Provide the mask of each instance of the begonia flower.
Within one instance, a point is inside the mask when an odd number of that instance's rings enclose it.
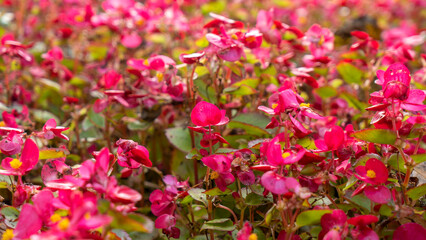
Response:
[[[24,175],[35,167],[38,162],[39,158],[39,150],[37,146],[33,140],[27,139],[25,142],[21,155],[19,159],[15,159],[8,157],[2,160],[1,166],[4,168],[0,170],[0,174],[7,175],[16,175],[20,176]]]

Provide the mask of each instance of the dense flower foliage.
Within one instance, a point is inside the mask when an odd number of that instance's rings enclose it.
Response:
[[[124,240],[133,239],[235,239],[239,240],[360,239],[426,239],[426,180],[424,166],[426,159],[426,60],[425,1],[313,0],[290,1],[188,0],[179,1],[147,0],[5,0],[0,2],[0,161],[0,233],[3,240],[96,239]]]

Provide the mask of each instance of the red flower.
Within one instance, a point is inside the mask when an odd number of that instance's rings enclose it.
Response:
[[[365,166],[359,166],[355,168],[357,175],[354,176],[367,183],[374,185],[378,185],[382,184],[386,182],[389,174],[388,170],[383,162],[379,160],[374,158],[370,158],[366,163]]]

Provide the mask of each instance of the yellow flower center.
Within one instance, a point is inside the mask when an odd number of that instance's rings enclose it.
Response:
[[[376,177],[376,173],[372,170],[368,170],[366,176],[367,174],[367,177],[371,178],[375,178]]]
[[[54,223],[58,222],[62,219],[60,215],[56,213],[54,214],[50,217],[51,222]]]
[[[6,125],[4,121],[1,121],[0,123],[0,127],[5,127]]]
[[[300,107],[308,107],[309,109],[310,105],[309,103],[302,103],[301,102]]]
[[[10,162],[10,166],[15,169],[18,169],[22,164],[23,163],[19,160],[15,158],[16,159],[14,159]]]
[[[290,153],[288,152],[284,152],[282,155],[283,158],[286,158],[290,156]]]
[[[214,171],[210,174],[210,178],[213,180],[218,178],[219,177],[219,173],[215,171]]]
[[[67,230],[70,224],[69,220],[67,219],[69,218],[65,218],[58,223],[58,228],[63,231]]]
[[[159,82],[161,82],[162,81],[164,77],[163,73],[159,72],[156,74],[156,75]]]
[[[273,104],[272,105],[273,110],[274,109],[278,107],[278,105],[279,104],[275,103]]]
[[[90,213],[87,212],[84,216],[85,219],[88,220],[92,217],[91,216]]]
[[[79,15],[75,16],[75,21],[79,22],[83,22],[84,21],[84,17],[82,15]]]
[[[248,43],[251,43],[256,41],[256,37],[254,36],[249,36],[251,37],[247,37],[246,40]]]
[[[12,240],[14,236],[13,230],[11,229],[5,229],[7,230],[3,233],[2,238],[2,240]]]
[[[249,240],[257,240],[258,239],[257,234],[253,233],[251,234],[250,235],[248,239]]]

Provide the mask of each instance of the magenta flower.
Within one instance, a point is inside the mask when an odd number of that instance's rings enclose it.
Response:
[[[281,145],[279,142],[279,136],[277,136],[272,139],[268,144],[266,154],[267,159],[269,164],[273,166],[281,166],[290,164],[294,163],[298,161],[302,158],[306,151],[303,148],[298,151],[294,153],[290,150],[284,150],[284,152]]]
[[[379,240],[377,233],[367,226],[378,221],[379,220],[377,216],[371,215],[361,215],[356,217],[352,218],[347,221],[348,223],[355,226],[355,227],[351,232],[352,236],[356,239],[363,240]]]
[[[348,230],[346,222],[347,218],[346,214],[343,210],[339,209],[335,209],[332,213],[328,213],[323,215],[321,219],[321,223],[322,229],[318,237],[319,240],[326,239],[341,239],[341,236],[347,234]]]
[[[9,157],[3,159],[1,165],[4,168],[0,170],[0,174],[7,175],[16,175],[20,176],[24,175],[29,171],[33,169],[38,162],[39,158],[39,150],[37,146],[33,140],[27,139],[25,142],[21,155],[19,159],[13,159]]]
[[[194,125],[203,127],[223,125],[229,122],[229,118],[225,116],[225,111],[222,111],[217,107],[213,104],[203,101],[201,101],[194,107],[191,113],[191,120]]]
[[[164,214],[160,216],[155,220],[155,228],[163,229],[162,232],[166,235],[173,238],[179,238],[180,234],[180,229],[176,227],[175,228],[176,222],[176,218],[172,215]]]
[[[204,55],[205,57],[205,52],[197,52],[199,53],[185,54],[181,54],[179,57],[180,60],[184,63],[188,64],[192,64],[197,63]]]
[[[231,165],[232,159],[226,156],[222,155],[212,155],[205,157],[200,160],[208,167],[210,168],[215,172],[211,174],[211,178],[214,179],[217,186],[221,191],[225,191],[227,186],[231,184],[235,181],[235,178],[231,172]]]
[[[120,81],[122,78],[122,76],[120,74],[113,70],[109,70],[111,71],[106,72],[99,81],[98,84],[98,86],[106,89],[114,89]]]
[[[161,190],[157,189],[150,194],[149,200],[151,203],[151,209],[152,213],[156,216],[160,216],[164,214],[166,214],[171,215],[174,211],[175,206],[174,199],[174,194],[167,192],[162,192]]]
[[[237,240],[250,240],[257,239],[257,235],[254,233],[252,233],[253,229],[252,224],[251,226],[250,222],[245,222],[242,228],[238,233],[237,236]]]
[[[0,149],[3,154],[8,155],[8,156],[17,154],[22,151],[21,150],[21,149],[23,142],[21,135],[14,131],[10,131],[7,137],[0,141]]]
[[[206,37],[210,44],[211,51],[215,53],[222,59],[226,61],[233,62],[238,61],[244,54],[243,48],[244,44],[239,41],[235,40],[226,33],[225,29],[221,26],[221,32],[222,36],[217,35],[213,33],[207,33]]]
[[[65,135],[61,132],[68,130],[70,128],[66,127],[57,126],[56,120],[54,118],[47,120],[43,128],[43,132],[40,134],[38,134],[46,139],[53,139],[55,135],[56,136],[63,139],[68,140],[70,139]]]
[[[410,89],[410,85],[411,79],[410,73],[408,69],[405,65],[398,63],[390,65],[385,72],[381,70],[377,71],[377,73],[379,80],[382,84],[384,96],[386,98],[395,98],[401,100],[406,100],[408,97],[408,93]]]
[[[318,58],[324,56],[333,50],[334,46],[334,35],[331,30],[327,28],[323,28],[319,25],[317,24],[313,24],[305,34],[304,41],[306,45],[308,45],[309,49],[314,57]]]
[[[345,134],[343,130],[340,126],[334,126],[330,128],[324,133],[324,140],[320,139],[315,140],[315,143],[316,147],[323,151],[331,151],[336,150],[345,143]]]
[[[261,179],[261,183],[264,188],[274,194],[279,194],[277,195],[285,194],[289,193],[289,192],[297,194],[299,193],[301,187],[299,183],[295,178],[289,177],[285,177],[273,171],[269,171],[262,175]]]
[[[10,57],[14,57],[21,60],[21,62],[25,64],[29,64],[33,62],[33,56],[29,54],[26,50],[27,49],[31,47],[32,46],[25,45],[15,40],[14,36],[11,34],[4,34],[2,38],[0,40],[1,45],[0,46],[0,56],[4,56],[5,55]]]
[[[392,239],[393,240],[419,239],[426,239],[426,229],[422,226],[420,224],[414,223],[407,223],[400,226],[394,231]]]
[[[121,166],[129,168],[137,168],[144,165],[148,167],[152,167],[152,163],[149,158],[149,153],[147,149],[143,146],[139,145],[135,142],[131,140],[121,139],[116,142],[116,144],[118,147],[117,153],[118,163]]]
[[[383,184],[387,181],[389,173],[388,170],[383,162],[379,160],[374,158],[370,158],[366,163],[365,166],[359,166],[355,168],[356,173],[358,173],[354,176],[361,180],[372,185],[378,185]]]

